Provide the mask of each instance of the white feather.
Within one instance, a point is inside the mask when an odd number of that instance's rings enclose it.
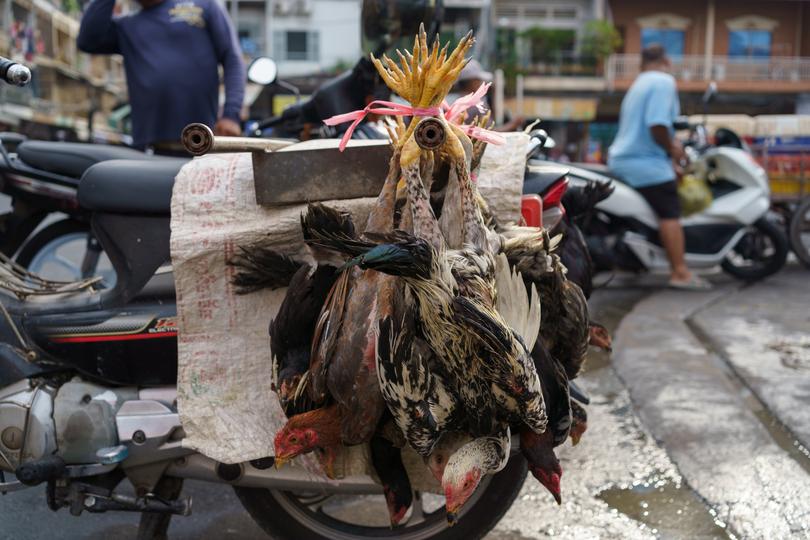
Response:
[[[533,348],[539,332],[541,316],[541,309],[536,288],[532,285],[530,298],[527,292],[521,274],[511,269],[505,255],[501,253],[496,258],[496,284],[497,296],[496,309],[506,322],[522,339],[529,351]]]

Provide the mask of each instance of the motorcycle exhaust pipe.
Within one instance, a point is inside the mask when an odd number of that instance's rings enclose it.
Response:
[[[292,144],[292,142],[284,140],[241,137],[232,137],[216,136],[207,125],[199,123],[191,123],[184,128],[181,135],[181,140],[186,151],[195,156],[200,156],[210,153],[262,152],[274,151]]]
[[[226,465],[199,454],[194,454],[173,460],[165,474],[176,477],[219,483],[225,482],[234,485],[246,487],[265,488],[293,491],[299,490],[304,491],[318,490],[327,493],[354,494],[375,494],[382,493],[382,487],[367,475],[352,475],[337,481],[322,477],[314,476],[302,468],[295,466],[287,466],[281,469],[265,466],[261,459],[245,464]]]

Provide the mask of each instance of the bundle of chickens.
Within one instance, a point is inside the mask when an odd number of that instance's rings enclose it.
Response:
[[[357,229],[350,216],[320,204],[310,204],[301,218],[302,233],[315,263],[303,263],[259,246],[247,246],[233,262],[240,268],[234,281],[244,292],[266,287],[289,286],[270,329],[275,389],[288,420],[275,439],[275,465],[314,451],[328,476],[334,476],[335,453],[344,445],[370,444],[371,461],[384,489],[392,526],[402,521],[412,502],[412,493],[400,451],[408,444],[421,456],[443,490],[450,524],[484,478],[503,469],[510,457],[513,435],[519,434],[519,446],[533,476],[560,502],[561,467],[553,449],[570,437],[575,445],[585,430],[587,417],[572,381],[580,371],[593,333],[583,289],[569,278],[554,248],[565,239],[540,228],[498,224],[473,182],[487,143],[498,143],[498,136],[486,128],[486,115],[473,125],[463,124],[466,107],[479,99],[486,88],[449,106],[443,101],[464,65],[473,40],[470,32],[451,53],[434,42],[431,48],[422,30],[411,51],[397,52],[399,61],[372,58],[381,78],[411,106],[378,105],[395,116],[390,131],[393,153],[383,188],[364,228]]]

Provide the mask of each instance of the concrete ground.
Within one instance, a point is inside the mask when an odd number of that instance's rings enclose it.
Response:
[[[798,266],[789,266],[780,274],[764,282],[745,287],[731,281],[710,292],[661,291],[639,302],[623,320],[618,331],[613,366],[626,385],[639,417],[666,450],[686,482],[710,506],[729,533],[740,538],[810,538],[810,462],[805,451],[810,429],[806,408],[810,394],[810,310],[810,272]]]
[[[793,265],[764,283],[746,286],[721,277],[714,292],[702,293],[658,290],[656,278],[616,279],[593,295],[592,316],[617,332],[613,356],[593,353],[581,381],[593,398],[589,411],[589,429],[576,448],[567,443],[558,450],[564,467],[562,506],[558,506],[530,475],[516,503],[488,538],[504,540],[539,538],[810,538],[810,459],[805,452],[810,438],[810,415],[804,414],[810,395],[810,286],[810,271]],[[74,519],[64,510],[54,514],[46,508],[43,488],[0,497],[0,538],[134,538],[137,517],[121,514],[87,515]],[[230,488],[189,481],[186,492],[194,497],[194,516],[174,519],[169,538],[267,538],[241,508]]]

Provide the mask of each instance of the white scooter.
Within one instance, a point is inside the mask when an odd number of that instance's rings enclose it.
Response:
[[[712,204],[701,211],[682,218],[686,244],[686,262],[692,269],[710,268],[719,265],[728,273],[742,280],[757,280],[775,273],[784,265],[789,247],[784,231],[770,210],[770,191],[766,171],[756,163],[740,138],[730,130],[718,130],[715,145],[708,145],[705,125],[677,122],[676,129],[690,129],[690,137],[685,146],[691,162],[690,169],[706,179],[713,196]],[[588,166],[570,168],[571,185],[584,184],[590,181],[613,182],[614,192],[596,206],[597,213],[582,227],[598,270],[665,271],[670,268],[658,235],[658,220],[649,204],[639,193],[603,168]]]

